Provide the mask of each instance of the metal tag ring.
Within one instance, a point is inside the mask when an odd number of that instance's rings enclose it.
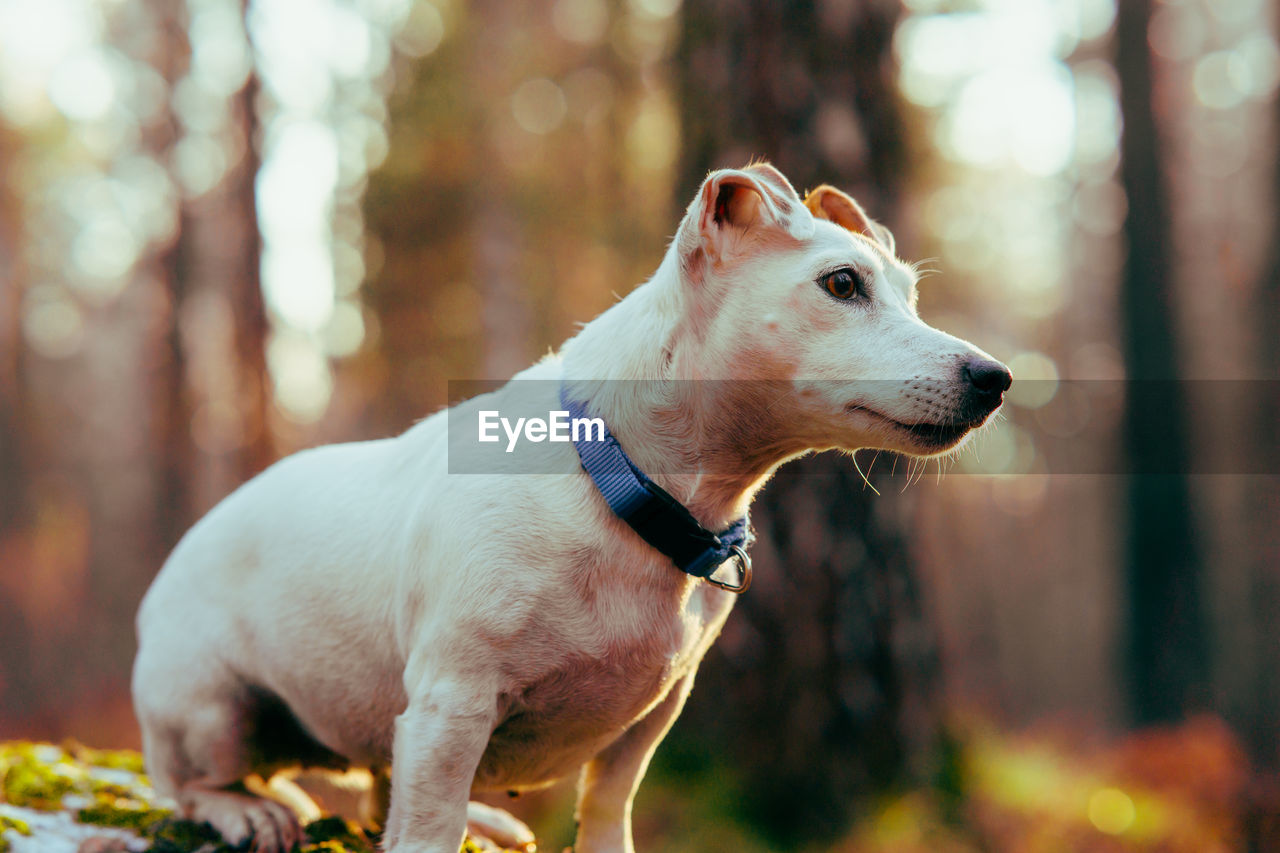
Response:
[[[705,579],[708,583],[721,589],[737,594],[743,593],[750,587],[752,579],[752,562],[745,550],[738,545],[731,546],[732,557],[739,565],[739,582],[735,585],[715,579],[712,575],[708,575]]]

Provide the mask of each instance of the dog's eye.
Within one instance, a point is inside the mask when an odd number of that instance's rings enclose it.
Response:
[[[819,283],[833,296],[842,300],[850,300],[859,293],[859,280],[855,272],[846,268],[829,273],[822,278]]]

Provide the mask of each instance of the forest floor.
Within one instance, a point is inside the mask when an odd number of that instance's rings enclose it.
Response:
[[[797,849],[830,853],[1023,853],[1047,849],[1067,853],[1226,853],[1280,850],[1280,782],[1262,788],[1230,731],[1219,720],[1204,716],[1173,727],[1128,733],[1116,740],[1086,737],[1068,728],[1046,727],[1015,734],[972,722],[955,741],[950,769],[933,782],[860,805],[861,817],[839,841]],[[151,787],[138,752],[94,749],[70,741],[60,744],[0,741],[0,853],[237,853],[206,826],[179,819]],[[693,850],[769,851],[756,827],[726,823],[724,778],[714,779],[702,809],[699,783],[685,772],[672,779],[657,773],[650,781],[646,810],[651,814],[641,848],[686,853]],[[379,838],[340,818],[329,817],[309,823],[300,853],[376,853]],[[467,838],[462,853],[502,853],[485,839]],[[654,820],[667,826],[656,834]]]

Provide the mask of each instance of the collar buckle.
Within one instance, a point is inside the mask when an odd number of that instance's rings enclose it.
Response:
[[[741,594],[749,589],[752,579],[752,563],[750,557],[744,549],[736,544],[730,547],[731,555],[729,559],[725,560],[717,570],[730,562],[736,562],[738,567],[738,581],[736,585],[716,579],[713,573],[706,576],[704,580],[713,586],[732,593]]]

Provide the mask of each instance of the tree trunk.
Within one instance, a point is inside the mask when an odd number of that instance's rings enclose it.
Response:
[[[1276,434],[1280,419],[1280,145],[1272,144],[1277,156],[1273,160],[1270,256],[1258,288],[1256,317],[1257,363],[1256,376],[1264,381],[1259,384],[1252,440],[1256,470],[1268,475],[1248,478],[1252,495],[1253,588],[1253,634],[1258,644],[1252,681],[1257,687],[1246,734],[1251,742],[1253,759],[1270,771],[1280,770],[1280,746],[1275,737],[1276,720],[1280,718],[1280,638],[1274,627],[1280,623],[1280,476],[1280,440]],[[1272,140],[1280,140],[1280,95],[1272,100]],[[1276,6],[1276,25],[1280,28],[1280,6]]]
[[[25,281],[22,259],[23,230],[20,201],[3,177],[17,173],[13,167],[19,147],[19,139],[6,128],[0,126],[0,568],[29,565],[32,513],[30,505],[30,476],[33,462],[27,437],[29,429],[22,369],[23,344],[20,313]],[[8,579],[0,576],[0,709],[0,725],[35,713],[34,691],[37,681],[27,642],[29,629],[19,596],[2,582]]]
[[[757,588],[744,598],[719,651],[714,650],[675,737],[718,735],[753,747],[738,758],[743,773],[744,814],[779,844],[837,835],[852,816],[854,797],[884,790],[908,775],[921,733],[934,730],[930,698],[936,677],[935,646],[924,618],[899,520],[906,500],[895,491],[876,498],[848,459],[825,455],[788,464],[755,504]],[[688,198],[711,167],[741,166],[754,156],[770,159],[801,191],[827,181],[848,190],[876,217],[892,221],[903,176],[905,155],[891,57],[891,39],[901,10],[893,3],[828,4],[773,2],[742,4],[721,1],[686,4],[677,68],[684,151],[680,197]]]
[[[260,242],[253,191],[259,160],[254,150],[256,77],[250,76],[241,90],[230,98],[231,140],[243,154],[218,184],[199,197],[182,202],[180,235],[171,256],[170,290],[174,321],[169,331],[170,372],[162,406],[167,407],[165,473],[159,495],[166,526],[163,545],[170,548],[195,520],[229,492],[268,465],[276,455],[269,426],[270,388],[266,374],[265,348],[268,326],[259,278]]]
[[[1170,271],[1171,231],[1160,141],[1153,103],[1153,63],[1147,35],[1151,11],[1149,0],[1118,3],[1114,43],[1123,124],[1121,178],[1129,203],[1124,229],[1128,247],[1120,301],[1126,369],[1128,377],[1123,437],[1124,451],[1132,469],[1128,477],[1127,628],[1127,685],[1134,722],[1144,724],[1175,720],[1207,702],[1206,624],[1200,601],[1201,559],[1190,499],[1186,399],[1179,381],[1180,349],[1174,325],[1174,295]]]
[[[16,173],[12,167],[18,140],[5,128],[0,126],[0,549],[8,532],[21,528],[20,517],[24,514],[25,468],[22,449],[23,428],[21,422],[21,376],[20,371],[21,329],[20,316],[23,287],[21,265],[23,236],[18,201],[1,177]]]
[[[522,240],[521,223],[512,209],[506,177],[494,168],[485,168],[477,175],[472,197],[470,231],[471,275],[481,303],[480,324],[483,332],[482,379],[505,380],[528,364],[531,324],[527,285],[521,281],[519,267]],[[503,105],[514,86],[512,66],[492,61],[512,49],[513,35],[520,30],[521,8],[504,0],[475,0],[470,10],[483,25],[475,28],[468,71],[473,94],[479,104]],[[490,111],[481,110],[475,117],[477,124],[473,136],[482,153],[480,163],[500,162],[494,138],[499,131]]]
[[[92,651],[81,658],[91,669],[78,681],[90,685],[110,677],[110,684],[125,684],[136,645],[131,627],[139,599],[164,558],[169,519],[186,504],[183,477],[190,451],[185,422],[175,423],[170,411],[171,391],[180,380],[183,364],[172,358],[167,342],[175,318],[172,290],[180,280],[181,232],[143,251],[119,297],[97,307],[91,315],[79,380],[90,389],[87,410],[92,413],[74,444],[83,464],[83,492],[89,519],[89,563],[87,623],[93,626]],[[168,102],[173,86],[185,74],[189,58],[184,7],[152,1],[111,20],[108,39],[123,52],[149,65],[165,81],[165,105],[142,130],[138,153],[160,164],[168,163],[178,132]]]

